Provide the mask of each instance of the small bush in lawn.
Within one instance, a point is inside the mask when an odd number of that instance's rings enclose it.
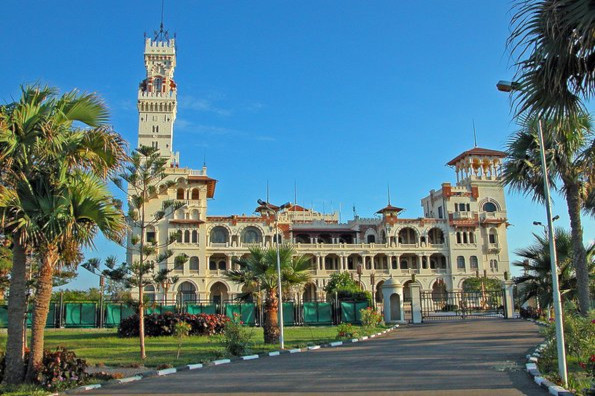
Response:
[[[358,335],[355,328],[349,323],[342,323],[337,326],[337,339],[349,339],[356,338],[359,336]]]
[[[178,341],[178,347],[177,352],[176,359],[179,359],[180,354],[182,345],[182,342],[185,337],[187,337],[191,329],[191,325],[190,324],[183,321],[176,323],[174,327],[174,334]]]
[[[225,325],[222,341],[226,349],[227,353],[233,356],[238,356],[245,355],[248,351],[252,334],[250,330],[246,327],[240,319],[240,314],[234,313],[232,320],[228,321]]]
[[[371,307],[370,307],[360,310],[361,318],[361,322],[364,329],[369,330],[374,328],[378,326],[382,321],[382,317],[380,313]]]
[[[183,313],[174,313],[168,312],[163,314],[158,314],[146,315],[144,319],[145,331],[145,336],[151,337],[162,336],[170,336],[174,334],[175,325],[180,322],[188,323],[191,327],[189,335],[213,335],[222,333],[225,325],[229,320],[226,316],[217,314],[200,314],[196,315]],[[138,337],[139,318],[138,315],[133,315],[121,321],[118,328],[118,335],[121,337]]]
[[[41,386],[45,389],[53,391],[67,389],[83,383],[87,380],[88,376],[86,372],[87,365],[85,360],[77,358],[75,353],[63,347],[59,347],[54,351],[44,350],[43,358],[41,364],[37,369],[37,373],[34,379],[34,384]],[[4,355],[0,363],[0,382],[3,378],[5,363]],[[25,367],[29,357],[28,349],[25,354]]]
[[[166,369],[173,368],[173,365],[168,363],[163,363],[165,364],[161,364],[156,367],[156,370],[161,370]]]

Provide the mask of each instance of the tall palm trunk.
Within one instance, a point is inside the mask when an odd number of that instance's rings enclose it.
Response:
[[[12,252],[13,254],[10,287],[8,305],[8,322],[5,364],[5,369],[3,381],[7,384],[17,384],[23,382],[24,372],[24,340],[26,336],[24,323],[26,315],[26,295],[27,291],[26,278],[26,256],[25,247],[20,243],[18,235],[14,235]]]
[[[36,375],[38,367],[42,364],[44,344],[44,332],[49,309],[52,291],[53,270],[58,259],[58,251],[57,247],[51,247],[45,251],[38,275],[33,314],[31,342],[31,350],[27,370],[26,378],[27,382],[32,382]]]
[[[573,252],[573,261],[576,272],[578,294],[579,306],[581,314],[586,316],[590,308],[591,302],[589,284],[589,273],[586,258],[586,250],[583,243],[583,233],[581,221],[581,203],[579,197],[579,187],[574,183],[565,183],[567,204],[571,227],[571,233]]]
[[[272,288],[267,291],[267,295],[265,303],[265,307],[266,317],[264,327],[264,342],[268,344],[273,344],[279,342],[280,333],[278,317],[278,301],[276,292],[276,288]]]

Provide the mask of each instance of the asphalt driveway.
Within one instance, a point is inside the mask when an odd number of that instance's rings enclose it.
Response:
[[[541,339],[537,326],[523,320],[475,319],[407,326],[381,337],[341,347],[277,356],[177,373],[163,377],[144,379],[134,383],[110,386],[80,394],[158,394],[162,395],[215,394],[325,394],[334,393],[347,394],[464,395],[544,395],[548,393],[536,386],[524,371],[525,356]]]

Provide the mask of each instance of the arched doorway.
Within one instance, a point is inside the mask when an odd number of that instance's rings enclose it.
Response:
[[[210,293],[210,297],[212,302],[216,304],[220,304],[226,300],[228,299],[228,290],[226,285],[221,282],[217,282],[211,286]]]
[[[376,285],[376,289],[375,298],[376,303],[381,304],[383,303],[383,299],[382,286],[384,284],[384,280],[382,280]]]
[[[179,285],[177,296],[177,303],[182,304],[189,302],[195,302],[197,299],[196,290],[196,286],[190,282],[186,281]]]
[[[303,301],[307,302],[310,301],[316,301],[317,299],[317,290],[316,285],[312,283],[308,283],[305,287],[304,289],[303,296]]]
[[[399,294],[395,293],[390,296],[390,321],[398,321],[402,320],[401,317],[401,312],[400,308],[401,304],[401,299]]]

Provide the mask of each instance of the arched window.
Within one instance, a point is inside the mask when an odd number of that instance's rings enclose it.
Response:
[[[428,239],[430,244],[443,244],[444,242],[444,234],[441,229],[437,228],[433,228],[428,231]]]
[[[162,92],[163,84],[161,77],[156,77],[155,79],[154,77],[153,84],[154,92]]]
[[[483,211],[486,212],[496,212],[497,210],[497,206],[492,202],[486,202],[483,206]]]
[[[148,226],[146,230],[146,239],[145,237],[146,242],[151,243],[155,243],[156,241],[156,235],[155,228],[152,226]]]
[[[245,243],[260,243],[261,241],[261,234],[259,230],[255,227],[247,227],[242,234],[242,242]]]
[[[177,230],[175,234],[176,238],[176,242],[181,243],[182,241],[182,232],[181,230]]]
[[[193,230],[192,233],[192,243],[198,243],[198,232],[195,230]]]
[[[475,243],[475,240],[474,233],[475,232],[471,231],[469,233],[469,243]]]
[[[185,193],[183,188],[178,188],[177,190],[176,199],[180,200],[184,200],[185,198]]]
[[[458,256],[457,259],[457,268],[460,269],[465,269],[465,258],[462,256]]]
[[[190,232],[191,231],[188,230],[184,231],[184,243],[190,243]]]
[[[375,243],[376,241],[375,235],[371,234],[367,236],[367,243]]]
[[[498,270],[498,264],[497,260],[493,259],[494,260],[490,260],[490,270],[493,272],[497,272]]]
[[[400,269],[408,269],[408,260],[404,259],[400,261]]]
[[[194,200],[198,200],[199,198],[199,190],[197,188],[193,188],[191,192],[191,199]]]
[[[417,234],[415,230],[411,228],[407,227],[400,230],[398,235],[399,241],[400,243],[405,244],[416,244],[417,242]]]
[[[468,243],[468,236],[467,232],[463,232],[462,234],[463,238],[463,243],[466,243],[464,244]]]
[[[144,287],[144,293],[146,297],[150,302],[154,302],[155,300],[155,287],[152,285],[148,285]]]
[[[224,243],[228,242],[229,235],[227,230],[225,227],[217,226],[211,231],[211,235],[210,238],[212,243]]]
[[[470,268],[475,270],[478,269],[478,258],[475,256],[471,256],[470,259]]]
[[[458,232],[456,234],[456,240],[459,245],[462,241],[461,238],[461,234],[462,233]]]
[[[275,234],[273,237],[273,243],[282,243],[283,241],[282,235],[280,234]]]
[[[492,228],[491,228],[488,235],[490,244],[495,244],[498,242],[497,233],[496,229]]]
[[[199,269],[199,261],[198,257],[195,256],[190,258],[190,262],[189,269],[191,270],[198,271]]]

